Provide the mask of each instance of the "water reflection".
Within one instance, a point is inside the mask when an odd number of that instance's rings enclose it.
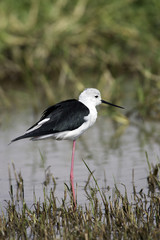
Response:
[[[138,191],[142,188],[147,190],[147,185],[146,178],[148,169],[146,160],[145,151],[147,151],[151,162],[157,163],[157,156],[160,156],[158,132],[160,127],[157,123],[134,121],[126,128],[123,135],[116,134],[119,126],[106,117],[99,117],[96,124],[77,140],[76,146],[75,161],[74,175],[77,186],[78,201],[81,205],[86,201],[86,197],[84,187],[89,175],[88,171],[82,161],[84,159],[91,170],[95,170],[94,174],[98,181],[100,187],[104,187],[104,180],[106,177],[106,184],[110,186],[112,191],[115,182],[123,189],[122,183],[126,185],[128,192],[132,193],[132,172],[134,168],[134,180]],[[43,183],[45,179],[45,171],[50,165],[50,173],[56,178],[56,196],[61,199],[64,193],[64,182],[69,183],[69,178],[71,159],[72,142],[66,141],[54,141],[48,140],[36,142],[25,140],[19,141],[8,146],[11,139],[23,133],[35,120],[28,117],[33,115],[29,112],[24,111],[22,114],[12,114],[9,118],[5,116],[5,125],[1,125],[0,136],[0,160],[1,164],[0,173],[0,185],[1,187],[0,200],[3,206],[4,199],[9,199],[8,165],[13,161],[17,171],[21,171],[24,180],[25,192],[25,198],[28,203],[32,204],[33,200],[33,191],[35,191],[37,198],[43,198]],[[13,180],[15,178],[12,173]]]

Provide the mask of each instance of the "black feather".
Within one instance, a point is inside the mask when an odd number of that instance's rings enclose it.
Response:
[[[31,138],[38,137],[50,134],[66,131],[70,131],[75,129],[79,127],[85,122],[84,117],[88,115],[89,113],[89,109],[82,103],[77,100],[73,99],[63,101],[52,106],[48,108],[43,112],[42,116],[39,121],[29,128],[30,132],[27,133],[19,137],[12,140],[12,142],[15,141],[25,138]],[[47,122],[43,123],[40,127],[32,131],[31,131],[34,127],[38,125],[38,123],[47,118],[51,118]]]

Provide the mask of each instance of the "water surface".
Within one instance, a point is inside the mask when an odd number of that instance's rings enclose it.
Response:
[[[110,192],[114,191],[114,184],[116,183],[120,189],[124,189],[121,183],[126,185],[128,193],[132,194],[132,174],[134,169],[134,181],[138,192],[142,189],[147,192],[147,183],[146,178],[148,173],[148,169],[145,152],[148,153],[150,162],[156,164],[158,161],[156,156],[160,156],[158,133],[160,129],[159,123],[136,121],[134,119],[134,124],[130,124],[125,130],[123,134],[118,137],[117,133],[120,126],[105,116],[100,116],[95,125],[91,128],[78,139],[76,143],[76,147],[74,171],[74,180],[77,185],[77,199],[79,204],[84,204],[86,201],[86,194],[84,189],[89,173],[82,160],[83,158],[94,173],[100,187],[104,188],[104,179],[106,179],[106,183],[111,188]],[[38,117],[34,118],[31,110],[18,112],[3,117],[3,123],[0,130],[0,162],[1,166],[0,171],[0,200],[1,206],[6,205],[4,201],[9,199],[8,165],[15,164],[17,172],[21,172],[24,180],[25,198],[28,204],[32,204],[34,199],[33,195],[33,191],[35,191],[37,199],[40,198],[43,200],[43,183],[45,179],[45,170],[50,166],[49,170],[56,180],[56,190],[55,194],[60,201],[64,194],[64,183],[69,184],[70,166],[71,162],[72,142],[68,141],[45,140],[35,142],[27,140],[21,140],[9,145],[10,140],[20,135],[36,121]],[[43,154],[43,160],[41,157],[40,152]],[[14,175],[12,170],[12,176],[14,180]]]

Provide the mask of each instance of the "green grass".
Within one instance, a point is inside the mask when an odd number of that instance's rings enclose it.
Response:
[[[19,102],[32,101],[34,106],[40,105],[39,103],[45,100],[51,104],[61,97],[65,98],[70,96],[77,97],[78,93],[84,88],[90,86],[99,88],[103,95],[103,97],[120,104],[120,100],[130,103],[130,112],[136,110],[142,117],[160,119],[159,109],[160,71],[160,44],[159,40],[160,36],[159,29],[160,19],[159,14],[160,2],[155,0],[135,1],[126,0],[122,1],[116,0],[112,1],[108,0],[77,0],[72,2],[68,0],[24,1],[1,0],[0,7],[0,107],[11,107],[13,102],[18,102],[17,97],[17,92],[24,92],[20,95]],[[29,96],[26,96],[26,91]]]
[[[24,192],[24,185],[21,173],[17,173],[13,163],[13,170],[16,181],[16,186],[12,186],[10,167],[9,170],[10,192],[10,200],[6,202],[5,207],[0,216],[0,238],[3,239],[136,239],[160,239],[160,216],[159,179],[159,166],[152,167],[149,170],[149,176],[152,180],[152,171],[155,172],[155,168],[158,168],[157,174],[156,175],[158,184],[155,182],[155,188],[153,189],[148,188],[148,194],[143,193],[143,189],[139,192],[137,192],[133,181],[133,192],[132,197],[128,196],[126,188],[124,194],[121,193],[116,185],[114,193],[111,198],[108,192],[100,189],[93,173],[86,165],[90,173],[89,178],[84,190],[88,199],[88,203],[86,203],[82,206],[78,204],[76,209],[73,208],[72,199],[67,197],[70,193],[69,188],[65,188],[64,197],[60,202],[55,195],[55,181],[50,175],[50,180],[53,180],[53,188],[47,189],[47,184],[44,184],[43,192],[44,196],[44,200],[37,200],[36,196],[32,206],[28,207],[25,201]],[[91,183],[90,178],[93,177],[94,181]]]

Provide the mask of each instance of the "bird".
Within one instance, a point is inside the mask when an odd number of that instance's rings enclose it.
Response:
[[[71,162],[70,177],[70,181],[74,207],[76,207],[76,200],[74,186],[74,177],[73,172],[74,168],[74,164],[75,146],[77,138],[81,135],[96,122],[97,116],[97,111],[96,106],[102,104],[106,104],[123,109],[123,107],[114,104],[106,101],[101,98],[100,90],[93,88],[86,88],[80,94],[78,100],[74,99],[65,100],[47,108],[43,113],[39,121],[32,126],[22,135],[11,140],[11,143],[22,139],[29,138],[34,141],[39,140],[50,138],[57,140],[72,140],[73,142]]]

